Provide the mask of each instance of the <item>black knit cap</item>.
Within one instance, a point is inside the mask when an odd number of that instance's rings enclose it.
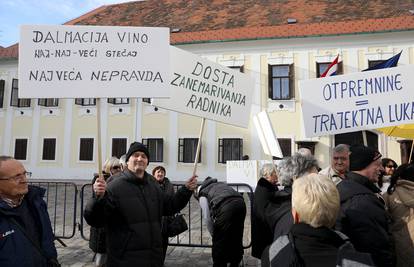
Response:
[[[365,168],[373,162],[378,159],[382,157],[381,153],[375,149],[369,147],[358,145],[360,146],[351,146],[350,149],[350,171],[359,171]]]
[[[149,160],[149,152],[146,146],[139,142],[132,142],[130,146],[127,153],[126,154],[126,161],[127,163],[129,159],[132,154],[138,151],[143,152],[147,157]]]

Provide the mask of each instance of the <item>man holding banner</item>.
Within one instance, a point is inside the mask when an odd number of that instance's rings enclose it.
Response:
[[[144,145],[138,142],[133,142],[126,155],[127,169],[117,175],[111,183],[107,185],[103,179],[97,179],[93,186],[96,196],[89,201],[85,209],[84,219],[92,226],[105,228],[107,235],[107,248],[108,260],[107,265],[120,267],[125,266],[159,267],[163,266],[163,251],[161,229],[161,219],[163,215],[172,215],[185,207],[197,185],[197,181],[195,175],[188,180],[185,186],[181,187],[174,196],[164,195],[154,178],[146,172],[149,158],[149,151]]]

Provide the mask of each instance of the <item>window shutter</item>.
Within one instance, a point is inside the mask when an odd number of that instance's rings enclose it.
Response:
[[[3,108],[4,97],[5,81],[6,80],[0,80],[0,108]]]
[[[338,64],[337,71],[337,75],[342,75],[343,73],[343,61],[340,61]]]
[[[268,98],[273,99],[273,91],[272,76],[273,78],[272,73],[272,65],[268,65]]]
[[[290,64],[289,67],[289,85],[290,95],[290,99],[294,99],[295,97],[295,77],[294,68],[294,64]]]

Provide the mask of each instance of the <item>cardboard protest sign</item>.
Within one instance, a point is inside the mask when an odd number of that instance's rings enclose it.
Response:
[[[229,183],[236,183],[234,184],[243,183],[248,184],[254,191],[256,187],[257,183],[260,178],[260,171],[264,164],[272,163],[272,161],[266,160],[247,160],[243,161],[226,161],[226,182]],[[246,192],[250,192],[241,187],[237,189],[241,192],[245,191]],[[273,163],[277,163],[274,160]]]
[[[284,158],[278,141],[273,128],[271,124],[270,120],[266,111],[262,111],[252,118],[261,143],[263,150],[266,155],[275,156],[273,157]]]
[[[52,98],[129,97],[170,97],[169,76],[169,28],[82,26],[45,25],[25,25],[21,27],[19,47],[19,98]]]
[[[317,79],[299,81],[301,96],[303,117],[306,137],[318,136],[356,131],[410,123],[414,123],[414,64],[405,66],[341,75]]]
[[[254,160],[249,160],[245,161],[226,161],[226,183],[244,183],[248,184],[253,188],[255,188],[258,180],[259,175],[258,170],[259,172],[259,166],[258,161]]]
[[[249,120],[252,98],[252,94],[254,87],[254,80],[249,76],[229,68],[207,60],[193,54],[171,46],[170,56],[171,54],[171,78],[170,85],[172,89],[171,99],[153,99],[153,105],[167,109],[233,125],[247,128]]]

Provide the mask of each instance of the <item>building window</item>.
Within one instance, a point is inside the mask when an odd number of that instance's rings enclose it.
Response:
[[[243,146],[243,141],[242,139],[234,138],[226,138],[222,139],[218,139],[218,163],[225,163],[230,160],[241,160],[242,156]]]
[[[77,98],[75,99],[75,103],[76,105],[87,106],[95,106],[96,104],[96,99],[94,98]]]
[[[354,145],[364,145],[363,136],[363,131],[355,131],[357,132],[352,132],[340,134],[336,134],[335,137],[335,146],[339,145],[340,144],[346,144],[351,146]],[[370,131],[365,131],[366,135],[367,142],[367,146],[377,149],[378,149],[378,136],[377,134]]]
[[[16,139],[15,141],[15,145],[14,158],[18,160],[26,160],[27,158],[27,149],[28,139]]]
[[[243,65],[241,66],[230,66],[228,67],[234,70],[237,70],[242,73],[244,73],[244,66]]]
[[[179,139],[178,152],[178,162],[189,163],[194,163],[197,148],[198,142],[198,138],[181,138]],[[201,161],[201,149],[200,147],[198,162],[199,164]]]
[[[387,60],[369,60],[368,63],[368,68],[371,68],[386,61]]]
[[[31,99],[28,99],[18,98],[18,79],[13,79],[12,82],[11,101],[10,105],[14,107],[30,107],[31,101]]]
[[[321,76],[326,70],[330,65],[333,62],[317,62],[316,65],[316,72],[317,78],[321,77]],[[336,74],[337,75],[343,74],[343,65],[341,60],[338,64]]]
[[[148,148],[150,156],[149,162],[163,162],[163,139],[161,138],[148,138],[146,139],[142,139],[142,143]]]
[[[294,98],[294,71],[293,64],[288,65],[269,65],[269,73],[268,71],[269,78],[269,98],[273,100],[288,100]]]
[[[405,164],[410,162],[408,161],[413,158],[414,158],[414,151],[411,149],[414,141],[405,139],[406,140],[399,140],[396,142],[400,143],[400,150],[401,160],[401,164]],[[411,152],[411,156],[410,154]]]
[[[297,148],[298,150],[302,148],[305,148],[310,150],[312,155],[315,155],[315,147],[318,142],[314,141],[296,141],[295,143],[297,144]]]
[[[93,155],[94,143],[94,139],[92,138],[80,138],[79,161],[93,161]]]
[[[119,158],[123,155],[126,154],[127,144],[127,139],[125,138],[112,138],[112,156]]]
[[[57,98],[41,98],[43,99],[38,99],[38,104],[39,106],[50,107],[58,107],[59,103],[59,99]]]
[[[5,85],[5,80],[0,80],[0,108],[3,108],[4,97]]]
[[[54,138],[44,138],[43,141],[43,147],[42,160],[55,160],[56,148],[56,139]]]
[[[282,153],[284,157],[291,156],[292,154],[292,142],[290,138],[278,138],[279,145],[281,149]]]
[[[129,98],[108,98],[108,103],[115,105],[128,104],[129,104]]]

